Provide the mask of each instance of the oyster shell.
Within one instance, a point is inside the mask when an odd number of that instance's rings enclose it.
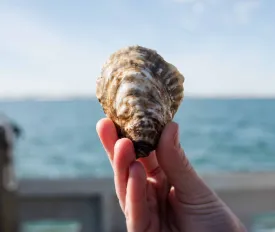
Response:
[[[145,157],[149,155],[151,151],[155,150],[163,129],[166,124],[172,120],[184,96],[184,90],[183,86],[184,80],[184,76],[178,71],[176,67],[164,60],[156,51],[140,46],[132,46],[123,48],[112,54],[102,68],[101,76],[97,80],[96,95],[105,113],[115,124],[118,131],[119,137],[126,137],[132,140],[136,154],[136,158]]]

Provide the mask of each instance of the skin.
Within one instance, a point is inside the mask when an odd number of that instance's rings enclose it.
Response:
[[[157,149],[149,157],[136,160],[132,142],[127,138],[119,139],[113,122],[106,118],[99,121],[97,125],[97,131],[100,139],[110,160],[114,173],[114,178],[116,193],[120,203],[121,208],[125,216],[127,228],[128,232],[245,232],[245,229],[239,220],[214,192],[207,186],[192,167],[179,143],[179,128],[177,124],[173,122],[169,123],[165,128],[163,132]]]

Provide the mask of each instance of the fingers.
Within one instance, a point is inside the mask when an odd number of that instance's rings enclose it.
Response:
[[[103,119],[101,119],[97,124],[96,128],[97,132],[105,150],[108,155],[110,162],[112,163],[114,155],[114,148],[115,144],[118,139],[118,137],[116,129],[114,124],[111,119],[105,118]]]
[[[170,186],[164,173],[160,167],[157,160],[156,153],[154,150],[148,157],[144,158],[140,158],[139,160],[143,165],[146,171],[147,175],[147,179],[157,191],[157,197],[159,201],[159,209],[161,213],[161,215],[165,217],[166,207],[166,199],[169,192],[171,186]]]
[[[114,152],[113,167],[114,171],[114,176],[116,193],[119,199],[120,205],[123,211],[124,213],[125,211],[125,207],[126,191],[129,174],[129,168],[131,164],[135,161],[135,155],[134,148],[132,142],[128,139],[124,138],[119,140],[118,140],[115,145]]]
[[[155,177],[162,171],[160,167],[159,166],[156,156],[156,152],[154,151],[147,157],[143,158],[139,158],[139,160],[143,165],[146,171],[147,175],[147,177]]]
[[[115,178],[115,186],[117,195],[122,209],[126,217],[128,231],[134,232],[135,231],[143,231],[149,223],[149,210],[147,202],[146,187],[147,183],[145,170],[144,169],[140,162],[136,161],[136,157],[133,146],[132,142],[128,139],[124,138],[117,141],[115,145],[114,152],[113,166],[114,170]]]
[[[150,225],[150,221],[149,209],[147,201],[146,188],[147,186],[146,175],[145,171],[143,167],[140,163],[136,161],[130,166],[129,171],[129,177],[127,186],[126,205],[125,214],[126,218],[127,230],[130,232],[134,232],[145,231]]]
[[[96,129],[100,139],[107,154],[111,162],[111,164],[113,163],[114,155],[114,148],[116,141],[117,143],[118,137],[117,132],[114,124],[111,119],[105,118],[100,120],[97,124]],[[158,164],[158,163],[155,152],[152,152],[148,157],[139,159],[144,166],[147,173],[148,177],[154,177],[161,172],[161,170]]]
[[[166,175],[170,184],[174,186],[176,195],[180,201],[187,203],[201,203],[198,201],[203,201],[211,195],[213,195],[212,193],[203,182],[192,167],[186,156],[181,148],[179,141],[179,128],[177,124],[172,122],[165,127],[160,140],[157,150],[157,156],[159,164],[162,169]]]

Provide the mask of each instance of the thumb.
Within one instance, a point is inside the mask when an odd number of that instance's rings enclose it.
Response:
[[[174,187],[176,196],[178,200],[185,203],[194,204],[200,204],[210,200],[209,197],[214,197],[214,193],[209,189],[193,168],[180,145],[179,140],[179,128],[177,124],[172,122],[167,124],[162,133],[157,150],[157,158],[160,166],[166,175],[169,183]]]

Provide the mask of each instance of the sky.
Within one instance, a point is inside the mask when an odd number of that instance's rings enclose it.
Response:
[[[275,97],[275,1],[267,0],[118,0],[83,1],[59,0],[0,0],[0,97],[63,97],[95,95],[96,79],[100,74],[102,65],[110,54],[123,47],[136,44],[154,49],[169,62],[175,65],[186,78],[185,85],[185,95],[211,97],[215,96],[238,97]]]

